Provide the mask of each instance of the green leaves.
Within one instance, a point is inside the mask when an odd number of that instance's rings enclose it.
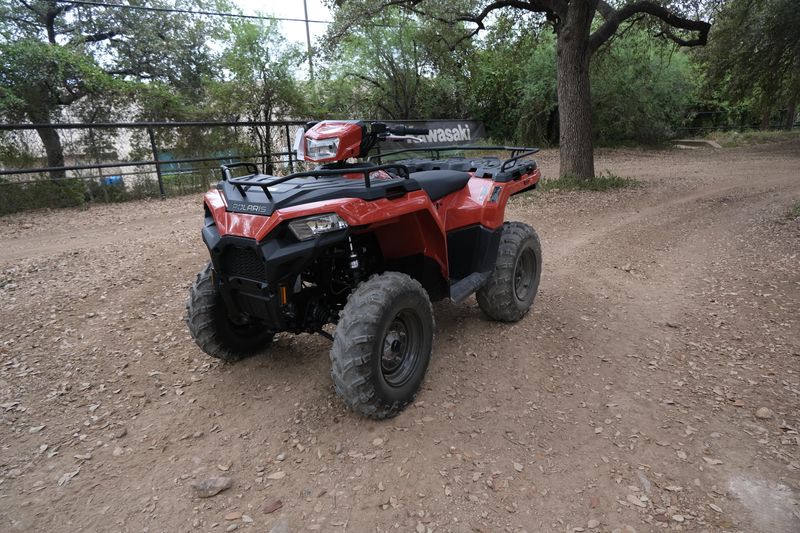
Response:
[[[57,106],[68,105],[92,92],[110,89],[114,84],[112,78],[107,74],[88,56],[72,47],[53,46],[43,42],[27,38],[16,41],[0,43],[0,113],[16,116],[20,116],[31,112],[36,113],[39,108],[53,109]]]
[[[232,21],[230,27],[230,34],[220,57],[221,77],[210,84],[212,106],[223,116],[245,116],[251,120],[275,120],[278,109],[283,113],[294,114],[303,107],[301,84],[294,76],[297,67],[303,60],[303,53],[297,45],[289,43],[281,33],[275,21],[258,22],[246,21]]]
[[[463,114],[467,90],[464,80],[468,72],[467,64],[474,47],[473,42],[460,40],[464,33],[461,25],[444,26],[437,21],[397,9],[377,9],[379,2],[352,2],[336,12],[335,23],[329,30],[324,46],[328,66],[320,72],[325,78],[325,98],[328,102],[322,110],[349,116],[357,115],[366,118],[410,119],[437,116],[455,117]],[[359,24],[353,25],[353,20],[359,20]]]
[[[670,43],[654,39],[644,29],[634,29],[612,42],[611,47],[596,54],[592,66],[592,91],[595,137],[604,143],[618,143],[632,140],[641,143],[655,143],[675,134],[676,128],[680,126],[698,91],[698,78],[690,63],[689,56]]]
[[[717,14],[709,45],[705,50],[700,51],[699,56],[707,71],[710,90],[716,90],[734,103],[751,102],[755,108],[767,111],[776,105],[776,100],[788,102],[800,100],[800,11],[795,0],[729,0]]]

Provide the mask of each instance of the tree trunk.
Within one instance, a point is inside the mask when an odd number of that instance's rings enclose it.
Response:
[[[770,111],[771,110],[767,109],[763,111],[762,115],[762,119],[760,129],[763,130],[768,130],[769,128]]]
[[[588,45],[591,23],[597,1],[571,2],[567,16],[558,29],[557,44],[557,89],[559,110],[560,176],[573,176],[583,179],[590,179],[594,177],[593,141],[589,67],[591,54]]]
[[[62,167],[65,165],[63,149],[58,131],[57,129],[41,127],[35,129],[44,146],[47,159],[47,167]],[[38,111],[28,113],[31,122],[38,124],[50,124],[51,120],[49,114],[45,111]],[[66,178],[66,172],[63,170],[54,170],[49,172],[51,181],[58,182]]]
[[[794,125],[795,117],[797,109],[796,108],[796,102],[791,102],[787,108],[787,114],[785,128],[787,130],[792,130]]]

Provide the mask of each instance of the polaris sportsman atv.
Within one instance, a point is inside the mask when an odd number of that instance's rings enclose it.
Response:
[[[504,222],[504,211],[509,197],[536,187],[540,174],[530,148],[461,146],[442,148],[410,148],[368,157],[379,141],[427,134],[427,130],[363,121],[325,121],[307,124],[298,137],[298,156],[321,166],[282,177],[261,174],[253,163],[222,165],[222,180],[205,195],[205,219],[202,236],[212,258],[193,283],[187,305],[187,323],[194,340],[208,355],[231,362],[267,349],[276,332],[317,332],[333,340],[330,354],[334,387],[350,409],[379,420],[396,414],[412,401],[425,375],[432,352],[434,324],[431,301],[447,298],[460,303],[476,292],[478,306],[491,320],[517,322],[529,311],[537,292],[542,267],[540,240],[532,227],[518,222]],[[510,157],[440,157],[442,151],[510,151]],[[388,157],[413,156],[426,151],[431,158],[409,158],[382,163]],[[328,324],[337,324],[332,336],[322,328]]]

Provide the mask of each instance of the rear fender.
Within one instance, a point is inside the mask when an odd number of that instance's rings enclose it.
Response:
[[[472,177],[465,188],[446,196],[435,203],[436,210],[443,219],[447,233],[462,228],[477,224],[493,230],[501,227],[505,218],[505,208],[510,197],[535,187],[541,175],[539,170],[535,169],[530,173],[508,182],[497,182],[487,178]]]
[[[541,171],[536,167],[533,171],[528,174],[523,175],[519,178],[502,184],[508,189],[509,198],[512,195],[520,193],[535,188],[541,178]]]

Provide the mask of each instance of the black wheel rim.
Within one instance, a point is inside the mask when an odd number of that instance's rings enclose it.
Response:
[[[385,333],[380,346],[381,352],[381,373],[386,383],[393,387],[401,387],[414,375],[421,357],[422,324],[418,316],[410,310],[402,310],[392,319]]]
[[[531,294],[534,282],[536,265],[536,260],[534,252],[532,248],[526,246],[517,258],[514,271],[514,291],[516,298],[520,301],[527,301]]]

